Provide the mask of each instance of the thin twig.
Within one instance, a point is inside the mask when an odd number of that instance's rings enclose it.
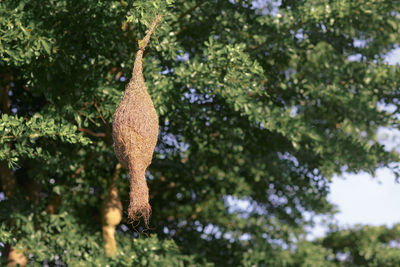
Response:
[[[107,124],[107,123],[103,117],[99,108],[97,105],[96,101],[94,104],[94,105],[98,112],[101,119],[106,126]]]
[[[81,112],[77,112],[82,116],[88,118],[92,123],[96,125],[96,122],[92,119]]]
[[[83,165],[81,166],[77,169],[75,170],[71,177],[73,179],[77,177],[85,168],[85,166]]]
[[[104,137],[107,135],[104,133],[98,133],[94,132],[89,129],[82,128],[78,128],[78,131],[80,131],[88,134],[92,136],[99,137]]]

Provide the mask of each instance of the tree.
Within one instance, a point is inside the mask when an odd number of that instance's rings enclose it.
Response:
[[[347,266],[397,266],[400,261],[399,247],[400,233],[400,225],[398,224],[390,228],[385,227],[361,226],[357,226],[352,229],[347,229],[331,231],[327,236],[320,241],[323,246],[330,249],[334,252],[336,262],[343,262]]]
[[[388,151],[375,139],[378,127],[398,127],[397,110],[399,106],[399,67],[386,64],[383,56],[399,44],[399,5],[393,1],[327,1],[195,1],[88,1],[0,1],[1,105],[0,138],[1,182],[5,199],[0,202],[0,242],[25,253],[32,264],[79,265],[188,265],[301,266],[294,260],[299,256],[291,249],[305,232],[304,227],[312,223],[303,213],[328,214],[334,210],[326,198],[332,176],[344,172],[373,172],[379,167],[390,167],[398,175],[395,163],[400,159],[395,151]],[[112,116],[122,96],[125,84],[130,77],[137,45],[155,14],[163,14],[163,20],[155,32],[144,57],[144,77],[160,119],[160,134],[153,161],[147,174],[153,211],[148,232],[140,225],[129,225],[125,213],[115,235],[119,249],[115,258],[104,257],[101,233],[101,204],[115,176],[123,211],[127,211],[129,183],[127,171],[118,171],[111,139]],[[334,265],[329,249],[305,241],[302,252],[315,251],[319,254],[307,259],[316,265],[323,259]],[[386,111],[385,106],[394,107],[394,112]],[[235,206],[240,200],[248,207]]]

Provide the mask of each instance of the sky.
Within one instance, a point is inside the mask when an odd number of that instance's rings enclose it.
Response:
[[[341,177],[335,177],[331,189],[331,193],[328,198],[339,207],[340,213],[335,216],[340,225],[368,224],[377,225],[387,225],[391,226],[395,223],[400,223],[400,184],[396,183],[394,176],[389,169],[379,169],[375,178],[365,173],[356,175],[352,174],[346,174]]]
[[[331,192],[328,198],[333,203],[337,205],[339,213],[334,216],[340,226],[351,226],[357,224],[382,225],[391,226],[396,223],[400,223],[400,183],[395,183],[395,178],[389,169],[378,169],[375,179],[370,175],[365,173],[357,174],[345,174],[340,177],[334,177],[331,186]],[[387,138],[383,144],[389,148],[396,146],[400,146],[398,142],[400,135],[399,131],[396,133],[392,130],[384,129],[377,134]],[[400,63],[400,47],[388,54],[386,59],[389,64],[393,64]],[[318,226],[313,231],[314,236],[319,236],[323,235],[325,228]]]

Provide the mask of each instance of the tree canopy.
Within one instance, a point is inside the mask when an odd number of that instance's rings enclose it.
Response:
[[[46,264],[61,266],[201,266],[399,266],[400,252],[392,243],[400,238],[398,227],[333,230],[325,239],[313,242],[305,241],[306,227],[314,222],[308,215],[331,214],[335,209],[327,199],[331,179],[335,174],[364,171],[373,174],[378,167],[390,167],[397,176],[398,152],[386,150],[377,140],[377,130],[382,127],[398,128],[400,67],[386,64],[383,57],[400,43],[400,4],[396,1],[374,0],[327,0],[233,1],[223,0],[153,1],[34,0],[0,1],[0,147],[0,168],[2,197],[0,203],[0,241],[3,246],[20,248],[34,267]],[[129,177],[127,171],[116,172],[117,161],[113,149],[111,135],[112,118],[131,74],[138,44],[156,14],[162,14],[164,18],[154,33],[143,58],[143,68],[146,84],[159,116],[160,132],[152,163],[147,173],[152,210],[149,230],[141,224],[129,224],[126,214],[129,196]],[[116,234],[118,254],[110,258],[104,255],[101,225],[101,204],[115,175],[124,214]]]

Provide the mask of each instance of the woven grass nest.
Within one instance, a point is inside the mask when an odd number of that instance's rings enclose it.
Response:
[[[144,39],[139,42],[139,49],[136,55],[132,76],[131,80],[127,86],[123,97],[114,115],[113,122],[113,131],[112,135],[114,144],[114,150],[117,158],[123,167],[129,170],[130,178],[130,202],[128,210],[128,216],[132,222],[137,221],[143,218],[147,226],[151,212],[151,207],[149,203],[149,191],[145,177],[145,173],[152,160],[153,152],[157,142],[158,134],[158,117],[150,96],[147,91],[142,71],[142,59],[144,50],[148,43],[151,35],[154,29],[161,19],[159,14],[152,23]]]

